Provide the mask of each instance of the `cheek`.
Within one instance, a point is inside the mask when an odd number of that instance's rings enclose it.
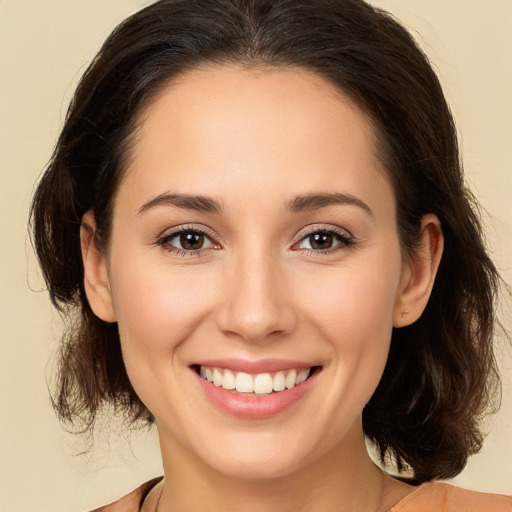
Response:
[[[213,276],[204,275],[200,286],[189,271],[173,269],[165,265],[145,265],[136,259],[130,260],[124,258],[116,267],[116,271],[112,278],[114,307],[116,312],[125,359],[138,357],[139,361],[152,358],[157,359],[180,344],[196,327],[208,309],[209,303],[205,289],[211,287],[205,279],[213,280]]]
[[[388,262],[381,260],[379,265],[378,258],[371,259],[361,266],[346,267],[338,272],[334,272],[325,282],[316,282],[316,290],[323,290],[313,296],[306,290],[315,289],[311,286],[304,287],[302,300],[308,310],[307,314],[324,340],[328,341],[330,348],[339,391],[334,399],[339,400],[341,395],[345,397],[352,396],[355,404],[364,404],[371,396],[380,379],[387,360],[393,325],[393,313],[400,277],[401,263],[399,253],[396,258],[389,258]]]
[[[322,333],[322,337],[330,343],[341,390],[347,385],[353,388],[351,394],[357,390],[361,391],[363,398],[369,399],[383,372],[388,353],[392,329],[392,297],[384,290],[378,290],[373,282],[364,283],[346,280],[342,291],[327,298],[316,318],[318,328]]]
[[[395,262],[388,266],[379,265],[370,260],[369,264],[349,266],[339,270],[335,269],[321,280],[316,276],[302,286],[300,300],[309,311],[309,315],[314,318],[319,328],[329,333],[329,338],[340,344],[371,344],[374,336],[368,336],[369,333],[380,333],[386,336],[391,332],[394,308],[400,275],[399,265]]]
[[[211,302],[211,294],[205,293],[205,289],[214,289],[214,283],[208,284],[203,275],[202,286],[198,285],[197,279],[185,270],[172,269],[165,265],[152,265],[135,258],[119,258],[112,277],[114,306],[118,323],[123,359],[130,381],[137,394],[151,412],[171,410],[176,411],[183,407],[182,396],[176,397],[171,390],[176,388],[184,368],[180,361],[182,349],[206,316]]]

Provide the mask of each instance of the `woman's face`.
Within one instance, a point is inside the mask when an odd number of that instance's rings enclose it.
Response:
[[[394,319],[400,314],[401,294],[410,277],[407,263],[403,262],[396,228],[394,195],[376,151],[376,138],[369,119],[344,95],[318,76],[301,70],[243,70],[232,66],[189,71],[161,93],[143,114],[128,169],[116,195],[111,242],[106,263],[113,318],[118,322],[125,364],[134,389],[156,418],[163,447],[230,475],[261,477],[283,476],[325,457],[362,445],[361,412],[379,382],[386,361]],[[311,376],[301,384],[305,369]]]

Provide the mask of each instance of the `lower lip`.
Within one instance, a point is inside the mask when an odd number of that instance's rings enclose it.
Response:
[[[243,418],[252,419],[265,419],[279,414],[292,407],[305,397],[314,384],[319,373],[321,372],[317,371],[305,381],[291,389],[262,396],[246,394],[242,394],[219,387],[202,378],[194,370],[194,373],[203,391],[211,402],[226,413]]]

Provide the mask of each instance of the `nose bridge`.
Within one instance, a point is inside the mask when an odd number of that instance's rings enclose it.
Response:
[[[243,249],[234,250],[226,265],[226,286],[219,316],[219,326],[223,331],[235,333],[247,341],[261,341],[271,334],[290,332],[295,322],[293,309],[290,300],[283,293],[286,289],[285,282],[286,278],[282,268],[282,263],[276,252],[268,242],[264,243],[257,236],[253,236]]]

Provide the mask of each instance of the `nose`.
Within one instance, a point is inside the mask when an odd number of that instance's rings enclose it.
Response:
[[[294,329],[297,321],[295,309],[292,302],[292,292],[290,288],[290,280],[280,266],[277,258],[273,258],[267,253],[261,251],[257,253],[246,254],[232,260],[225,270],[224,274],[223,291],[220,295],[221,301],[217,313],[217,323],[220,330],[229,335],[237,337],[251,343],[262,343],[266,341],[275,340],[276,336],[290,334]]]

